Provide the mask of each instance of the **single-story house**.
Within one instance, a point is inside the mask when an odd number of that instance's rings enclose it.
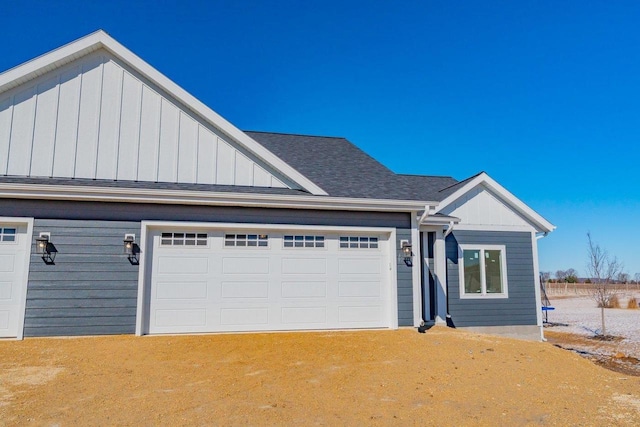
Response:
[[[409,327],[446,322],[460,328],[539,339],[542,335],[537,240],[556,228],[483,172],[459,182],[451,177],[396,174],[343,138],[241,131],[100,30],[0,74],[0,338],[108,334],[154,334]]]

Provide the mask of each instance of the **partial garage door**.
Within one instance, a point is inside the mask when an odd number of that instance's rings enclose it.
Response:
[[[389,247],[388,236],[383,234],[360,234],[289,231],[276,232],[260,230],[238,231],[165,229],[152,232],[153,240],[152,273],[149,306],[149,333],[178,333],[201,332],[361,328],[391,327],[391,300]]]
[[[23,300],[28,264],[28,250],[30,242],[27,237],[27,225],[4,223],[0,222],[0,337],[19,337],[19,328],[24,310]]]

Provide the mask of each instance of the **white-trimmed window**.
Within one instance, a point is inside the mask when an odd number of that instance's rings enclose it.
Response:
[[[379,241],[378,237],[360,236],[341,236],[339,239],[339,247],[345,249],[377,249],[379,246]]]
[[[16,232],[17,232],[16,228],[12,227],[0,227],[0,242],[15,242],[16,240]]]
[[[265,248],[269,246],[268,245],[269,236],[265,234],[225,234],[224,247],[261,247]]]
[[[460,294],[461,298],[508,298],[508,293],[507,273],[506,260],[506,250],[504,245],[480,245],[465,244],[460,245],[459,258],[460,284]]]
[[[325,236],[307,235],[284,235],[283,238],[283,246],[286,248],[325,248]]]
[[[185,232],[162,232],[161,235],[161,246],[207,246],[208,237],[207,233]]]

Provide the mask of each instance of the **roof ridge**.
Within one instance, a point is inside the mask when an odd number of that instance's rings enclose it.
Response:
[[[467,182],[471,180],[484,173],[486,172],[482,171],[478,173],[463,180],[439,190],[437,191],[440,192],[441,192],[451,188]]]
[[[413,174],[401,173],[397,173],[395,174],[399,176],[418,177],[438,178],[448,178],[453,179],[457,181],[456,179],[451,176],[443,175],[433,175]]]
[[[248,133],[256,133],[267,134],[280,135],[295,136],[310,137],[319,138],[342,139],[347,139],[346,137],[338,136],[315,135],[307,134],[295,133],[277,132],[265,131],[247,130],[243,130],[243,132]]]

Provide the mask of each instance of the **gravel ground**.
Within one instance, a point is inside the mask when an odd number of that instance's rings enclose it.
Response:
[[[550,343],[522,341],[463,332],[436,326],[422,335],[411,329],[370,331],[137,337],[127,336],[0,341],[0,425],[120,425],[423,425],[512,425],[640,425],[640,378],[605,370],[571,352],[557,348]]]

